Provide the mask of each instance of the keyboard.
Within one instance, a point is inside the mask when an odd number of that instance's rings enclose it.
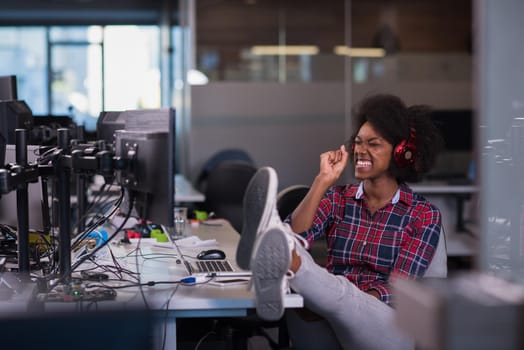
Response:
[[[197,261],[196,264],[198,268],[201,272],[229,272],[233,271],[233,269],[230,264],[227,260],[206,260],[202,261]]]
[[[233,272],[234,270],[228,260],[200,260],[194,262],[192,266],[189,262],[185,262],[187,266],[189,271],[204,273],[212,273],[229,272]],[[193,271],[195,266],[198,271]]]

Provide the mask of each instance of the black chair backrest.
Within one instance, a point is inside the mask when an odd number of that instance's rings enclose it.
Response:
[[[231,161],[224,161],[217,165],[209,174],[204,194],[206,199],[204,204],[205,208],[208,212],[214,212],[217,217],[227,219],[239,233],[242,227],[243,209],[243,197],[249,182],[258,169],[255,166],[245,162]]]
[[[201,171],[196,181],[196,187],[201,191],[205,190],[205,186],[208,178],[213,169],[221,163],[227,161],[239,161],[244,162],[250,164],[254,166],[255,164],[253,160],[249,154],[245,151],[241,149],[226,149],[219,151],[214,154],[207,160],[203,166]]]
[[[278,193],[277,200],[277,210],[281,219],[284,220],[288,215],[292,213],[305,196],[309,190],[309,186],[303,185],[293,185],[284,189]]]

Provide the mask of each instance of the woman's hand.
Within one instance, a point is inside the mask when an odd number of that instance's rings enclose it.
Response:
[[[335,183],[339,178],[343,172],[347,164],[349,154],[346,150],[344,144],[337,150],[329,151],[321,154],[320,159],[320,172],[319,176],[321,177],[331,185]]]
[[[348,153],[342,145],[340,149],[326,152],[320,155],[320,171],[314,180],[308,192],[305,197],[292,214],[291,225],[294,232],[303,232],[310,228],[312,224],[320,202],[328,189],[336,182],[343,172],[348,160]]]

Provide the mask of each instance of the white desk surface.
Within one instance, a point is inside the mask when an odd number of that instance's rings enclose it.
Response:
[[[444,181],[430,181],[426,182],[415,183],[409,184],[410,188],[415,192],[422,194],[461,194],[476,193],[478,189],[476,185],[452,185]]]
[[[167,324],[169,330],[166,334],[166,349],[176,349],[176,319],[186,317],[240,317],[248,315],[248,310],[254,308],[254,294],[245,285],[221,287],[207,284],[192,285],[160,284],[149,287],[142,287],[142,292],[136,287],[118,289],[116,301],[98,302],[99,308],[146,308],[160,311],[160,319]],[[135,271],[139,270],[142,284],[149,281],[177,281],[187,276],[186,272],[182,264],[177,263],[177,249],[169,247],[159,247],[150,240],[145,240],[139,244],[142,255],[137,258],[136,254],[123,258],[137,247],[136,243],[122,245],[114,243],[110,245],[114,255],[118,258],[118,263],[124,268]],[[184,256],[189,260],[201,251],[206,249],[217,248],[223,250],[234,267],[238,269],[235,260],[236,247],[240,236],[226,220],[216,220],[221,226],[200,225],[192,228],[192,233],[196,235],[202,240],[216,239],[217,244],[213,246],[182,248]],[[303,298],[297,294],[287,294],[284,299],[285,308],[298,308],[303,306]],[[52,302],[46,304],[46,310],[70,310],[75,307],[75,303]],[[97,260],[99,264],[110,263],[110,257],[107,253],[107,263],[102,256]],[[157,335],[158,344],[162,343],[163,333]],[[130,282],[111,282],[112,285],[124,285]],[[77,270],[82,270],[83,264]],[[166,309],[169,313],[166,317]]]
[[[169,302],[169,310],[179,311],[184,310],[198,311],[199,310],[210,311],[210,309],[239,309],[254,308],[254,294],[244,286],[233,286],[223,287],[206,284],[192,286],[180,285]],[[148,241],[144,241],[140,243],[141,254],[174,254],[170,257],[157,258],[153,255],[148,259],[139,258],[138,267],[142,282],[155,281],[176,281],[187,276],[186,272],[182,264],[177,264],[178,255],[175,248],[157,246]],[[236,248],[239,238],[238,234],[226,220],[217,220],[222,226],[200,225],[192,228],[192,232],[202,240],[216,239],[217,244],[213,246],[208,246],[185,248],[181,248],[186,259],[190,260],[203,250],[215,248],[223,250],[229,260],[236,269],[241,269],[236,265],[235,258]],[[161,306],[168,301],[167,297],[164,292],[172,293],[176,285],[158,285],[156,286],[143,288],[150,306],[154,305]],[[118,290],[117,301],[128,303],[133,300],[143,304],[141,297],[134,288]],[[121,257],[135,249],[138,244],[132,243],[125,246],[112,245],[111,249],[116,257]],[[286,307],[302,307],[302,297],[295,294],[286,295],[285,302]],[[119,259],[119,263],[131,270],[137,270],[136,259],[134,255],[124,259]]]

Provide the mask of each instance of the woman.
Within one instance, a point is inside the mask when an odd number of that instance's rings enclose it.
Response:
[[[236,255],[249,254],[256,296],[257,313],[264,319],[277,319],[283,314],[282,295],[287,284],[304,297],[305,306],[323,318],[313,332],[309,331],[294,339],[294,347],[301,348],[299,338],[310,348],[316,347],[312,340],[318,340],[324,349],[328,346],[357,349],[413,349],[413,342],[395,328],[393,317],[393,297],[390,281],[396,277],[415,278],[423,276],[432,258],[438,242],[441,229],[441,216],[439,210],[422,197],[412,192],[406,182],[416,180],[429,170],[436,157],[436,151],[441,143],[440,135],[429,118],[429,109],[422,106],[407,107],[398,97],[390,95],[377,95],[365,99],[355,115],[355,135],[351,138],[349,154],[345,146],[320,155],[320,170],[305,198],[287,220],[289,227],[278,221],[275,213],[276,175],[271,168],[261,169],[248,189],[245,211],[246,229],[242,234],[239,250],[250,244],[252,248]],[[328,245],[326,269],[318,266],[307,252],[307,243],[325,236]],[[342,174],[349,160],[353,163],[355,177],[359,183],[338,186],[334,185]],[[251,192],[262,193],[261,188],[266,190],[265,205],[260,206],[249,200]],[[291,333],[297,325],[312,327],[291,314]]]

